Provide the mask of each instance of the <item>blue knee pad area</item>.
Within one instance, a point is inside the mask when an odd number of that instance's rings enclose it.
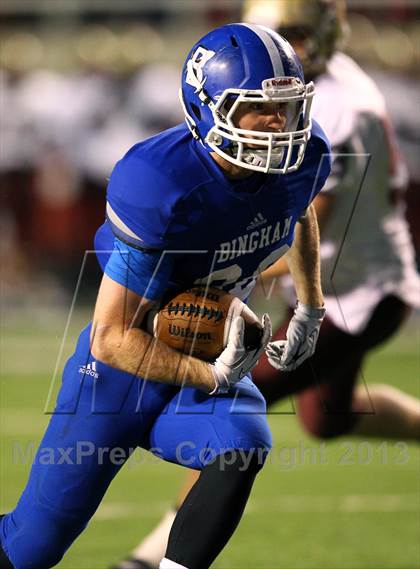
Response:
[[[134,450],[139,446],[147,448],[165,460],[200,469],[216,455],[230,449],[263,449],[264,457],[272,443],[265,416],[265,401],[250,379],[245,377],[228,396],[210,397],[192,388],[179,389],[166,384],[148,381],[127,374],[95,360],[90,353],[90,325],[80,335],[75,352],[66,364],[55,410],[37,452],[27,485],[15,509],[2,519],[0,529],[1,544],[16,569],[37,569],[57,564],[68,548],[83,530],[99,505],[111,481]]]

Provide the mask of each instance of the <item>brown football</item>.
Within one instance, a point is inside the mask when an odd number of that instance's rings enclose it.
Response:
[[[184,291],[169,299],[163,307],[153,316],[153,335],[174,349],[206,361],[214,361],[226,347],[230,326],[234,317],[242,316],[245,321],[244,343],[246,348],[250,349],[258,346],[261,340],[262,332],[261,326],[255,314],[239,299],[221,290],[198,286]]]

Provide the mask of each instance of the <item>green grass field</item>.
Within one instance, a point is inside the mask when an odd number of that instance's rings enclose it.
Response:
[[[270,417],[275,443],[271,459],[259,477],[241,525],[226,549],[213,566],[217,569],[414,569],[420,567],[419,449],[414,445],[348,439],[326,444],[306,437],[292,413],[293,401],[287,401],[275,410],[284,412]],[[25,483],[30,464],[15,464],[13,453],[39,441],[48,419],[44,411],[65,323],[65,315],[59,313],[45,321],[45,312],[41,311],[24,320],[20,317],[4,318],[1,348],[1,458],[0,511],[5,512],[13,507]],[[104,569],[127,553],[142,535],[151,529],[162,513],[172,502],[182,476],[182,468],[162,463],[144,453],[133,457],[114,482],[96,516],[59,566],[63,569]],[[363,372],[366,383],[387,382],[419,397],[419,378],[418,323],[412,322],[401,335],[367,359]],[[71,324],[61,361],[70,353],[83,314],[77,314]]]

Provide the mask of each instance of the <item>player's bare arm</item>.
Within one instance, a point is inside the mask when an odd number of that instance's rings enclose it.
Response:
[[[323,231],[327,224],[334,207],[335,198],[334,194],[321,192],[314,200],[313,203],[316,213],[316,217],[319,229],[320,236],[322,237]],[[290,272],[287,260],[287,256],[282,257],[261,274],[261,280],[265,283],[270,283],[273,279],[285,276],[290,273]],[[301,222],[305,220],[302,219]]]
[[[245,323],[242,315],[235,318],[230,327],[226,346],[215,362],[211,364],[192,356],[180,353],[157,339],[140,327],[144,321],[146,314],[157,304],[137,294],[104,275],[98,295],[93,321],[91,336],[91,350],[93,355],[105,364],[135,376],[158,382],[195,387],[213,395],[226,390],[242,378],[256,363],[271,338],[271,322],[266,314],[262,320],[262,333],[260,345],[249,349],[244,349],[245,333]]]
[[[295,238],[292,246],[286,255],[286,260],[293,279],[298,301],[302,303],[316,308],[322,307],[324,303],[321,285],[320,272],[320,256],[319,233],[316,211],[313,205],[310,205],[306,211],[305,215],[301,217],[296,226],[295,234]]]
[[[320,327],[325,314],[324,303],[320,277],[320,257],[319,230],[314,206],[311,204],[299,220],[296,226],[294,243],[286,256],[287,263],[293,280],[298,301],[286,335],[287,339],[273,342],[268,345],[267,351],[268,359],[272,366],[282,371],[292,371],[314,354]]]
[[[140,377],[145,377],[150,380],[177,385],[185,384],[209,392],[213,390],[215,381],[209,364],[196,358],[186,355],[174,350],[144,330],[140,328],[148,311],[155,306],[156,302],[150,301],[140,296],[104,275],[98,295],[94,314],[91,341],[91,347],[94,357],[110,366]]]

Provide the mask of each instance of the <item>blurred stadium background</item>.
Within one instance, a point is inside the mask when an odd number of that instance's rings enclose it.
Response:
[[[65,357],[70,353],[81,324],[89,319],[99,274],[93,255],[89,255],[73,302],[85,251],[92,249],[92,236],[103,220],[106,182],[115,161],[135,142],[183,120],[177,96],[180,66],[190,46],[209,29],[228,21],[240,21],[241,1],[237,0],[4,0],[0,3],[0,180],[1,346],[0,421],[0,512],[12,508],[22,488],[30,465],[20,454],[37,442],[45,426]],[[416,446],[344,441],[323,445],[304,436],[293,416],[293,401],[287,401],[270,420],[277,443],[275,458],[262,474],[240,530],[215,566],[220,569],[246,568],[347,569],[413,569],[420,566],[419,531],[419,455]],[[420,252],[420,2],[405,0],[348,0],[351,33],[346,50],[375,78],[385,95],[412,181],[407,195],[407,212],[416,246]],[[93,523],[59,567],[71,569],[102,569],[128,551],[171,502],[181,469],[141,456],[117,478]],[[364,370],[364,381],[389,382],[419,396],[419,321],[415,316],[400,336],[370,358]]]

